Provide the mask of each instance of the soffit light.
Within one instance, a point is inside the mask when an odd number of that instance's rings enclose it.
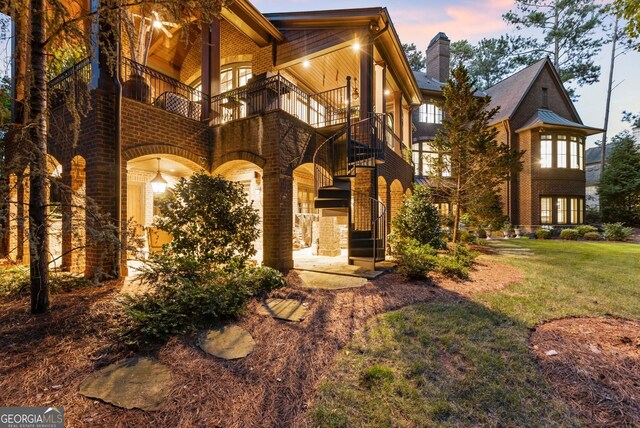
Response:
[[[309,60],[305,60],[302,64],[304,68],[306,68],[310,67],[310,62]]]
[[[165,192],[167,187],[167,182],[162,176],[160,172],[160,158],[158,158],[158,167],[156,176],[150,182],[154,193],[160,194]]]
[[[359,42],[356,41],[353,45],[353,49],[357,51],[358,50],[359,50],[361,46]]]

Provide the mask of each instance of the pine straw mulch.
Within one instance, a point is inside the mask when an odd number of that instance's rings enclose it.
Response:
[[[531,336],[532,351],[537,359],[544,376],[563,400],[568,403],[572,410],[592,427],[640,427],[640,322],[636,321],[612,318],[566,318],[548,322],[537,327]],[[556,351],[558,355],[552,356],[545,355],[550,350]]]
[[[284,427],[305,425],[305,411],[313,399],[318,381],[330,367],[337,354],[373,315],[419,302],[462,300],[472,292],[503,288],[518,280],[520,274],[513,268],[482,257],[470,281],[455,281],[439,278],[426,282],[405,282],[397,273],[386,274],[360,288],[335,291],[302,289],[296,272],[289,273],[287,288],[274,293],[273,297],[296,298],[308,302],[310,310],[307,319],[299,323],[288,323],[255,314],[258,302],[251,303],[248,313],[237,322],[252,334],[257,344],[255,351],[246,358],[234,361],[225,361],[205,355],[196,345],[195,335],[173,338],[166,344],[134,351],[117,342],[112,330],[122,323],[122,317],[114,301],[123,284],[111,282],[54,296],[50,314],[33,317],[27,313],[28,300],[22,299],[0,304],[0,406],[25,405],[64,405],[67,426],[144,427],[148,426],[179,427],[217,426],[224,427]],[[170,366],[174,374],[174,388],[163,410],[152,412],[120,409],[98,401],[85,398],[78,393],[79,385],[90,373],[111,363],[137,354],[151,355]]]

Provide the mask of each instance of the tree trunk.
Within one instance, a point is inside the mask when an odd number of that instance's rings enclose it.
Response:
[[[45,39],[45,15],[44,0],[31,0],[30,10],[31,34],[31,62],[32,77],[30,85],[29,113],[30,129],[29,133],[30,147],[30,185],[29,208],[30,276],[31,313],[42,313],[48,311],[49,303],[48,235],[46,212],[47,170],[46,166],[47,146],[47,119],[46,62]]]
[[[460,218],[460,213],[461,207],[460,209],[461,181],[461,177],[458,173],[456,188],[456,194],[455,201],[456,205],[455,208],[454,221],[452,241],[455,245],[458,239],[458,235]]]
[[[604,121],[604,132],[600,151],[601,151],[600,177],[601,179],[604,172],[606,161],[606,156],[607,134],[609,118],[613,80],[615,60],[616,56],[616,48],[618,37],[618,19],[616,16],[614,26],[614,31],[612,39],[612,51],[610,63],[610,69],[609,73],[607,94]],[[600,211],[602,211],[602,206],[600,203]]]

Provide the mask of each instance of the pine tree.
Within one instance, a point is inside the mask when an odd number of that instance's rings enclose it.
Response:
[[[594,0],[516,0],[516,9],[502,15],[506,22],[515,26],[517,30],[529,33],[533,30],[541,33],[539,37],[522,37],[514,40],[515,60],[527,66],[545,57],[549,56],[564,83],[578,86],[589,85],[598,81],[600,76],[600,66],[595,63],[595,58],[601,50],[604,41],[595,32],[602,27],[604,8]],[[575,88],[569,87],[569,91],[575,99]]]
[[[612,150],[607,160],[607,166],[600,180],[599,189],[600,204],[604,222],[622,222],[635,225],[640,225],[640,148],[628,132],[623,132],[612,139]]]
[[[414,42],[410,44],[403,44],[402,47],[410,66],[413,71],[423,71],[425,68],[425,58],[422,52],[416,46]]]
[[[465,66],[459,66],[454,69],[443,90],[444,101],[441,106],[443,113],[443,126],[431,146],[440,154],[434,161],[434,170],[441,172],[432,178],[438,196],[450,203],[454,210],[454,221],[453,238],[454,242],[458,240],[458,229],[462,214],[472,212],[474,204],[487,200],[489,195],[498,195],[498,187],[514,173],[520,170],[523,152],[516,152],[506,145],[496,141],[497,130],[489,125],[499,108],[489,109],[490,97],[475,97],[476,83],[470,78]]]

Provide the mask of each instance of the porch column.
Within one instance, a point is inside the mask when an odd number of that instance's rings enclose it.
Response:
[[[404,139],[402,133],[402,125],[403,121],[402,114],[403,116],[402,105],[402,91],[394,91],[393,95],[394,99],[394,127],[393,132],[402,139],[403,143],[404,142],[408,141]]]
[[[381,114],[386,114],[386,98],[384,93],[386,84],[386,66],[385,62],[375,63],[375,112]]]
[[[276,163],[276,168],[269,166],[265,166],[263,178],[263,264],[282,271],[286,271],[293,268],[293,259],[292,254],[293,246],[292,242],[293,238],[293,175],[282,174]]]
[[[211,118],[211,104],[209,101],[209,97],[216,95],[220,92],[220,46],[221,42],[220,23],[220,19],[215,19],[208,27],[204,25],[202,29],[201,46],[201,71],[202,75],[201,79],[203,96],[202,101],[203,118]]]
[[[361,45],[359,58],[360,62],[359,66],[360,72],[359,88],[360,96],[360,116],[363,118],[374,111],[373,84],[374,65],[373,58],[373,42],[371,37],[368,33],[364,38],[363,42]]]

